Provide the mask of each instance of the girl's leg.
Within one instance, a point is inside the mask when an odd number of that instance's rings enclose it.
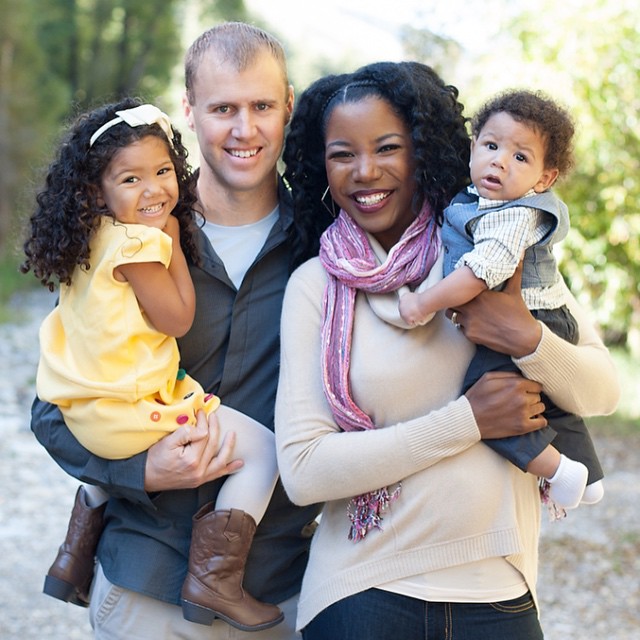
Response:
[[[236,432],[236,443],[233,457],[244,460],[244,466],[237,472],[227,477],[218,495],[215,506],[215,510],[240,509],[251,515],[257,524],[262,519],[276,483],[278,475],[276,458],[274,433],[253,419],[229,407],[221,405],[216,412],[220,428],[220,440],[230,431]]]
[[[109,498],[109,494],[98,486],[90,485],[84,485],[85,500],[88,506],[92,508],[98,507],[106,503]]]
[[[106,495],[101,489],[87,485],[78,488],[65,539],[59,549],[55,560],[47,572],[43,589],[44,593],[53,597],[82,606],[87,606],[89,601],[89,590],[94,574],[95,552],[104,526],[103,516],[106,505]]]
[[[217,617],[240,630],[251,632],[263,631],[281,623],[285,616],[277,606],[258,601],[243,589],[244,570],[257,524],[263,516],[272,494],[278,476],[276,459],[274,434],[258,422],[226,406],[220,406],[213,415],[218,419],[221,440],[231,431],[237,433],[234,457],[242,459],[245,464],[239,471],[227,477],[214,504],[204,505],[193,518],[193,528],[188,571],[181,593],[181,601],[184,617],[191,622],[210,626]]]

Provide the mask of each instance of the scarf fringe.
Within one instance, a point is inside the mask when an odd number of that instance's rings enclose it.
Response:
[[[370,530],[374,528],[380,530],[384,530],[381,524],[383,519],[382,513],[388,509],[391,503],[397,499],[400,493],[402,487],[401,483],[390,493],[387,487],[352,498],[347,509],[348,514],[351,524],[348,539],[357,542],[363,539]]]
[[[565,518],[567,514],[565,509],[557,505],[549,496],[550,484],[546,479],[542,478],[539,483],[539,489],[541,501],[547,508],[549,521],[552,522]]]

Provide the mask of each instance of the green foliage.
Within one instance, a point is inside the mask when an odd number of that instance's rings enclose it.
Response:
[[[244,4],[243,0],[217,0],[217,2],[203,2],[200,13],[201,20],[206,23],[210,23],[222,20],[234,21],[255,22]],[[207,28],[208,24],[203,28]]]
[[[445,78],[449,78],[453,70],[460,60],[462,52],[462,47],[456,40],[432,32],[426,29],[419,29],[410,25],[405,25],[400,32],[406,59],[422,61],[432,67]]]
[[[619,349],[613,349],[612,353],[616,366],[621,387],[621,398],[618,409],[617,415],[631,422],[635,422],[635,431],[640,434],[640,362],[627,352]]]
[[[3,133],[0,137],[0,254],[9,241],[15,211],[26,190],[25,176],[29,175],[30,166],[38,162],[42,154],[47,132],[55,126],[61,113],[64,95],[59,86],[46,71],[46,54],[39,45],[32,28],[32,19],[39,9],[35,0],[2,0],[0,27],[0,129]]]
[[[160,2],[139,2],[135,0],[49,0],[47,11],[36,15],[36,34],[44,50],[48,52],[48,70],[68,91],[70,101],[81,110],[108,99],[114,100],[126,95],[140,95],[153,100],[165,91],[174,65],[179,58],[182,47],[180,38],[181,26],[177,14],[181,3],[177,0],[164,0]]]
[[[32,276],[28,277],[20,273],[18,268],[20,260],[15,254],[6,254],[0,257],[0,324],[13,318],[7,306],[7,303],[13,294],[26,288],[40,286],[36,279]]]
[[[545,74],[555,76],[557,87],[563,87],[564,98],[572,110],[577,124],[576,148],[578,161],[574,173],[558,186],[558,190],[569,206],[573,229],[562,248],[561,266],[571,282],[573,289],[585,295],[610,343],[625,344],[640,353],[640,78],[638,63],[640,48],[640,16],[635,1],[624,0],[614,3],[598,0],[564,3],[562,8],[550,0],[545,0],[515,22],[513,33],[521,43],[523,57],[533,71],[527,78],[543,85]]]
[[[0,252],[7,250],[11,231],[17,226],[17,220],[28,215],[33,201],[34,184],[40,180],[33,174],[46,166],[65,123],[80,112],[101,103],[128,95],[136,95],[157,103],[169,111],[174,99],[166,106],[174,70],[181,65],[184,48],[182,36],[184,30],[183,17],[188,9],[222,9],[233,12],[233,19],[247,18],[242,0],[222,0],[212,2],[203,0],[64,0],[0,0],[0,129],[4,133],[0,138]]]

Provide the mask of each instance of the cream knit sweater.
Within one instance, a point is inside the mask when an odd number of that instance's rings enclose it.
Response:
[[[482,443],[468,400],[459,391],[474,348],[441,312],[426,325],[408,331],[393,324],[398,295],[372,296],[373,306],[365,294],[357,294],[350,378],[354,400],[373,420],[376,430],[344,433],[335,425],[323,392],[320,361],[320,322],[326,274],[317,258],[301,266],[291,277],[285,296],[282,323],[282,359],[276,411],[276,437],[281,478],[292,501],[298,505],[326,502],[319,527],[315,535],[300,597],[297,626],[302,628],[329,604],[360,591],[406,577],[494,557],[505,557],[521,574],[535,597],[540,509],[536,478],[520,471]],[[547,393],[563,408],[586,416],[614,411],[619,391],[611,359],[592,327],[569,293],[569,305],[580,323],[581,346],[568,345],[545,328],[537,352],[517,362],[526,376],[541,381]],[[350,497],[402,481],[401,494],[384,516],[383,531],[373,530],[358,544],[348,540],[347,507]]]

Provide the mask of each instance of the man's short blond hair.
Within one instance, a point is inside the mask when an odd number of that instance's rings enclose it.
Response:
[[[190,104],[194,104],[195,99],[194,86],[199,67],[207,53],[213,48],[220,61],[232,64],[239,71],[245,70],[265,50],[269,52],[281,67],[285,92],[289,85],[285,53],[283,46],[279,40],[267,32],[255,26],[241,22],[224,22],[209,29],[199,36],[189,48],[185,57],[185,84],[187,97]]]

